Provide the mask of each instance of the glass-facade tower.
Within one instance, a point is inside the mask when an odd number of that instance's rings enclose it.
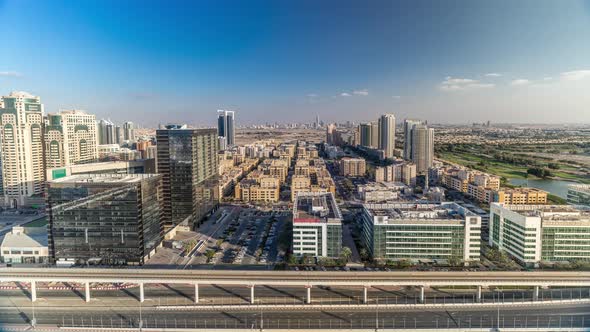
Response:
[[[219,200],[218,185],[218,167],[217,154],[218,148],[217,133],[216,129],[178,129],[173,125],[167,129],[157,130],[157,151],[158,173],[163,176],[163,219],[165,232],[184,222],[189,226],[199,222],[216,207]]]
[[[49,219],[49,239],[48,243],[50,256],[53,261],[69,261],[81,264],[140,265],[153,253],[164,237],[161,222],[161,176],[154,174],[86,174],[67,177],[47,182],[47,208]]]

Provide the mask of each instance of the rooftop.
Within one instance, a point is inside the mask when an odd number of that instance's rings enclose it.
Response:
[[[47,247],[48,241],[47,232],[40,232],[33,234],[27,234],[23,227],[13,227],[12,231],[4,236],[4,239],[0,243],[2,247],[7,248],[30,248]]]
[[[514,205],[494,203],[507,209],[518,213],[521,215],[529,217],[539,217],[544,221],[590,221],[590,208],[582,206],[566,205]]]
[[[160,176],[157,174],[77,174],[53,180],[48,182],[57,183],[133,183],[140,182],[145,179]]]
[[[293,222],[329,222],[329,219],[341,219],[342,217],[341,213],[336,203],[332,193],[321,193],[303,192],[298,194],[294,205]]]
[[[573,184],[568,186],[568,190],[572,190],[580,192],[590,193],[590,184]]]
[[[461,206],[459,204],[446,202],[436,203],[396,202],[394,203],[372,204],[364,204],[364,208],[373,216],[383,216],[390,220],[464,220],[466,216],[476,216],[476,214]]]
[[[9,95],[8,97],[15,98],[39,98],[31,94],[27,92],[23,91],[12,91]]]

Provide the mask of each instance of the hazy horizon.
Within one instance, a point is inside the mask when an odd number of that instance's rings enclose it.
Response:
[[[274,2],[270,1],[197,3],[188,2],[165,4],[150,1],[56,2],[0,0],[0,13],[5,49],[0,55],[0,95],[6,95],[15,90],[26,91],[41,97],[47,113],[76,108],[119,122],[127,120],[152,128],[159,123],[181,122],[197,125],[215,125],[217,109],[237,110],[236,119],[239,125],[271,122],[312,122],[316,115],[326,122],[367,121],[383,113],[394,113],[397,119],[418,118],[432,123],[457,124],[490,121],[497,123],[570,124],[590,123],[590,1],[497,1],[493,2],[455,1],[326,1]]]

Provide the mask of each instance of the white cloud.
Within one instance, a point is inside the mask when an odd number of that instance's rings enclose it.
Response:
[[[472,90],[486,88],[491,88],[495,87],[495,84],[481,82],[477,80],[465,78],[455,78],[447,76],[444,81],[439,84],[439,89],[443,91],[453,91],[468,90]]]
[[[544,77],[543,80],[545,81],[549,81],[553,79],[552,77]]]
[[[452,78],[451,76],[447,76],[445,79],[444,84],[466,84],[479,82],[477,80],[462,78]]]
[[[490,77],[498,77],[503,76],[499,73],[488,73],[483,76]]]
[[[401,99],[401,96],[397,95],[393,95],[395,96],[392,96],[392,98],[397,99]]]
[[[318,97],[318,94],[312,93],[308,94],[307,93],[307,97],[312,98]]]
[[[561,79],[570,81],[577,80],[581,80],[586,78],[590,78],[590,70],[577,70],[573,71],[570,71],[561,73]]]
[[[15,71],[0,71],[0,77],[21,77],[24,76],[20,73]]]
[[[354,95],[367,96],[369,93],[367,89],[363,89],[361,90],[357,90],[353,91],[353,93]]]
[[[531,83],[531,81],[527,79],[517,79],[512,81],[511,81],[510,85],[515,86],[522,86],[527,85]]]
[[[343,97],[347,97],[351,96],[351,94],[344,92],[339,95]]]

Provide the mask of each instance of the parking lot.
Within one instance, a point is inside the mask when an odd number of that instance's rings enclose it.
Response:
[[[224,205],[197,229],[190,232],[178,232],[172,242],[172,248],[160,248],[148,264],[153,265],[178,265],[184,268],[195,268],[208,266],[218,268],[231,265],[258,266],[262,267],[266,264],[270,269],[275,263],[285,262],[285,256],[290,244],[290,231],[291,211],[284,209],[280,210],[269,208],[265,209],[244,205]]]
[[[290,212],[263,211],[253,208],[240,208],[239,213],[236,213],[232,219],[228,221],[223,230],[217,238],[216,245],[206,249],[206,251],[215,251],[215,255],[209,261],[209,263],[218,264],[241,264],[245,265],[268,264],[273,264],[284,261],[285,257],[285,250],[279,249],[279,235],[286,230],[285,226],[289,219]]]

